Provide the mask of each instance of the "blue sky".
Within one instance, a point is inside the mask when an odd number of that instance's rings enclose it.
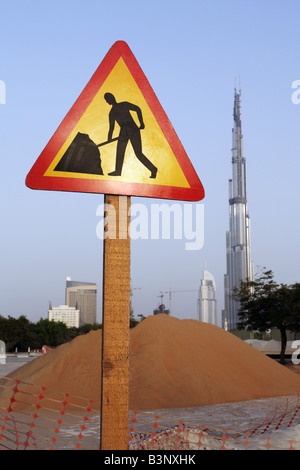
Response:
[[[1,206],[1,225],[0,314],[17,317],[23,313],[33,322],[46,317],[49,300],[56,306],[64,303],[65,278],[96,282],[99,288],[99,321],[101,321],[102,243],[96,236],[97,208],[103,201],[103,195],[98,195],[29,190],[25,185],[26,175],[114,42],[118,40],[126,41],[135,55],[169,118],[205,188],[205,245],[200,251],[186,251],[184,240],[139,240],[132,242],[132,286],[142,288],[133,292],[134,314],[149,315],[158,304],[160,290],[198,290],[204,264],[216,279],[219,313],[223,307],[223,278],[225,271],[225,235],[228,228],[228,180],[231,176],[231,138],[234,83],[240,79],[242,90],[242,118],[247,174],[248,205],[251,223],[252,257],[255,268],[265,266],[273,271],[277,282],[291,283],[299,281],[299,245],[300,233],[299,210],[299,138],[300,106],[292,103],[292,82],[300,78],[300,42],[299,23],[300,5],[298,0],[238,0],[191,0],[113,1],[15,1],[1,4],[0,55],[0,79],[6,84],[6,103],[0,104]],[[172,299],[172,314],[180,318],[196,318],[197,292],[175,293]],[[158,201],[133,198],[133,202],[142,202],[148,205]]]

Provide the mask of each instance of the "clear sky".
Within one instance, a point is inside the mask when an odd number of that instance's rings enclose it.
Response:
[[[126,41],[136,57],[169,118],[205,188],[204,248],[197,251],[186,251],[185,240],[138,240],[132,242],[131,272],[133,291],[134,314],[150,315],[159,302],[160,290],[198,290],[204,265],[216,278],[219,313],[223,307],[223,277],[226,270],[225,235],[228,228],[228,180],[231,176],[231,138],[234,85],[240,79],[242,91],[242,121],[247,172],[248,207],[251,222],[252,256],[255,270],[263,266],[273,270],[276,281],[287,283],[299,282],[300,201],[299,196],[299,140],[300,106],[292,102],[292,83],[300,78],[300,37],[299,26],[300,4],[298,0],[179,0],[126,1],[78,0],[13,1],[1,3],[0,54],[0,79],[2,84],[0,97],[1,221],[0,315],[17,317],[23,314],[33,322],[47,317],[49,300],[54,306],[63,305],[66,275],[76,280],[97,282],[99,290],[99,322],[101,317],[102,262],[102,241],[97,238],[97,208],[103,201],[103,195],[30,190],[25,185],[26,175],[114,42],[118,40]],[[175,293],[172,298],[172,313],[179,318],[196,318],[197,292]],[[133,202],[153,203],[158,201],[133,198]],[[168,295],[164,300],[168,308]]]

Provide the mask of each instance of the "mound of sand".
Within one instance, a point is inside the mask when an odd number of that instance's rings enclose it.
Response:
[[[188,407],[247,400],[265,397],[292,395],[300,391],[300,376],[277,363],[238,338],[218,327],[193,320],[181,320],[161,314],[147,318],[131,331],[130,380],[130,409],[146,409]],[[23,366],[9,375],[10,378],[16,378],[33,384],[42,385],[48,388],[92,399],[95,407],[100,408],[101,342],[101,331],[97,330],[76,338],[72,341],[57,348]]]

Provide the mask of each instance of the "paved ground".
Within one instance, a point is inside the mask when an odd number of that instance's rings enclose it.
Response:
[[[0,377],[5,376],[17,369],[28,362],[32,360],[37,356],[30,355],[32,356],[25,355],[17,355],[19,356],[11,355],[7,355],[4,361],[6,363],[2,364],[3,360],[0,361]]]

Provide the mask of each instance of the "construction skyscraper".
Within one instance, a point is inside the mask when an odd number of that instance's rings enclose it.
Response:
[[[243,155],[243,141],[241,121],[241,92],[235,89],[234,98],[234,109],[233,113],[234,121],[234,126],[232,130],[232,179],[229,180],[229,230],[226,234],[226,252],[227,272],[224,278],[224,290],[225,304],[223,314],[223,327],[229,330],[234,329],[238,321],[238,315],[239,303],[232,298],[232,289],[240,286],[241,280],[252,279],[253,275],[252,263],[250,256],[250,222],[247,205],[246,178],[246,161]]]

